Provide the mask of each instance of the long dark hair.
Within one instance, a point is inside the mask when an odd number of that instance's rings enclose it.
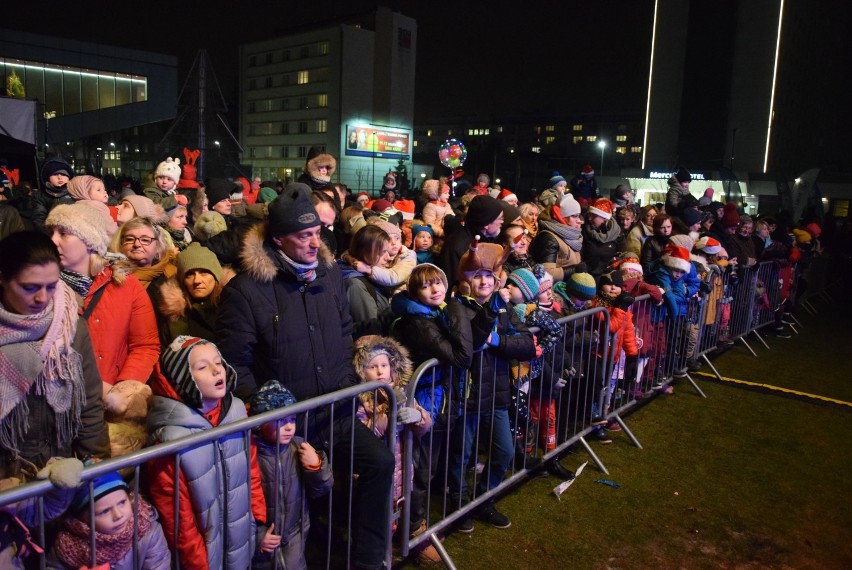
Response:
[[[59,254],[56,246],[46,234],[36,231],[20,231],[12,234],[0,241],[0,275],[6,280],[14,279],[25,267],[36,265],[46,265],[50,263],[55,263],[61,267]]]

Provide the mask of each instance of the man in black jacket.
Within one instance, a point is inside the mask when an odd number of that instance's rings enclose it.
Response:
[[[241,256],[244,271],[231,280],[222,294],[217,325],[217,343],[224,357],[239,373],[235,394],[243,399],[250,397],[262,383],[275,378],[301,401],[356,384],[351,362],[352,320],[343,279],[331,253],[320,239],[321,221],[309,198],[310,189],[303,183],[292,183],[269,205],[269,222],[252,229],[246,235]],[[316,447],[329,451],[333,440],[335,468],[345,473],[348,481],[350,468],[359,475],[354,507],[359,515],[352,524],[355,535],[353,558],[357,568],[380,568],[384,560],[389,524],[386,509],[375,508],[385,504],[390,493],[395,459],[383,442],[359,421],[351,422],[351,406],[336,407],[332,426],[328,408],[312,411],[307,439]]]

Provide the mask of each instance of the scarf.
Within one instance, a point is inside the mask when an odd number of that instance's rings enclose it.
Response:
[[[93,278],[70,270],[62,269],[60,275],[60,279],[75,292],[85,299],[93,282]]]
[[[56,543],[56,551],[62,562],[74,568],[87,567],[91,563],[90,534],[89,524],[75,517],[68,517],[64,523],[64,528],[58,535]],[[98,565],[119,563],[131,550],[133,545],[133,515],[117,534],[105,534],[94,530]],[[149,503],[140,498],[138,505],[138,531],[137,535],[140,540],[149,532],[155,519],[153,508]],[[128,493],[131,501],[133,501],[133,495]]]
[[[560,223],[547,220],[539,220],[540,227],[555,234],[561,239],[566,242],[573,251],[577,252],[581,251],[583,238],[582,232],[580,229],[565,225]]]
[[[316,269],[318,266],[318,261],[315,261],[309,264],[302,264],[295,261],[290,258],[282,251],[278,249],[278,252],[284,261],[295,271],[298,282],[299,281],[310,283],[316,279]]]
[[[163,257],[163,259],[159,260],[156,264],[146,267],[135,266],[133,274],[146,289],[153,281],[162,275],[167,279],[173,277],[177,274],[177,269],[175,265],[176,257],[174,250],[169,249]]]
[[[42,312],[34,315],[20,315],[8,312],[0,303],[0,446],[17,456],[19,445],[29,430],[28,416],[30,412],[27,397],[34,385],[34,395],[43,397],[54,413],[57,446],[66,446],[76,435],[81,423],[81,409],[86,402],[81,357],[71,346],[78,322],[77,305],[73,291],[60,281],[50,305]]]

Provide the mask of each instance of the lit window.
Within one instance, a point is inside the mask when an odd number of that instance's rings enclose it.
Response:
[[[554,132],[555,130],[555,125],[546,125],[545,130],[547,132]]]
[[[586,136],[586,141],[589,142],[595,142],[597,139],[597,137],[593,135],[589,135],[591,136]]]
[[[307,84],[309,81],[309,72],[306,70],[302,71],[299,71],[297,75],[297,83],[301,85],[302,84]]]
[[[427,136],[432,136],[432,130],[430,129],[431,130],[427,130]]]
[[[620,146],[616,147],[616,153],[621,154],[626,154],[627,152],[627,147],[625,146]]]
[[[472,129],[468,129],[468,136],[472,136],[474,134],[474,130]]]
[[[630,151],[632,152],[630,153],[641,153],[642,151],[642,146],[632,146]]]
[[[490,129],[484,129],[483,134],[487,136],[490,135]]]
[[[627,136],[625,135],[618,135],[617,134],[616,139],[619,142],[623,142],[627,141]]]
[[[415,147],[415,149],[418,145],[417,140],[414,140],[413,143],[413,147]]]
[[[320,108],[326,108],[328,105],[328,95],[326,94],[318,94],[317,97],[317,106]]]
[[[573,144],[577,144],[583,141],[583,136],[574,136],[572,139]]]
[[[553,136],[547,136],[546,139],[546,144],[551,144],[555,142],[555,137]]]
[[[583,125],[581,124],[574,124],[572,128],[573,128],[573,131],[582,131],[583,129]]]
[[[541,147],[536,146],[531,148],[531,152],[536,153],[540,153],[541,151]]]
[[[324,42],[320,42],[318,45],[318,54],[321,55],[327,55],[329,52],[329,42],[325,41]]]
[[[316,121],[316,132],[320,133],[324,133],[327,132],[327,122],[325,119],[321,119]]]
[[[503,128],[502,126],[498,126],[497,131],[499,133],[503,133]]]

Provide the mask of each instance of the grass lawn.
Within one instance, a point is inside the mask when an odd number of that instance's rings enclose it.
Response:
[[[533,478],[500,500],[498,507],[513,520],[510,529],[498,530],[477,521],[473,534],[449,533],[444,544],[459,569],[562,569],[733,568],[852,569],[852,494],[847,486],[852,478],[852,408],[717,382],[706,376],[696,376],[708,398],[702,400],[687,383],[678,382],[674,396],[660,396],[625,419],[645,449],[634,448],[624,434],[615,434],[612,446],[593,445],[611,474],[605,476],[591,463],[559,501],[551,491],[558,481],[550,476]],[[830,307],[822,303],[818,318],[799,312],[804,328],[794,339],[768,338],[769,352],[756,341],[751,343],[759,355],[757,359],[740,346],[713,361],[723,376],[774,385],[852,402],[852,377],[845,355],[852,352],[852,335],[848,331],[852,306]],[[581,451],[562,460],[572,471],[589,458]],[[620,484],[619,489],[595,482],[604,478]]]

